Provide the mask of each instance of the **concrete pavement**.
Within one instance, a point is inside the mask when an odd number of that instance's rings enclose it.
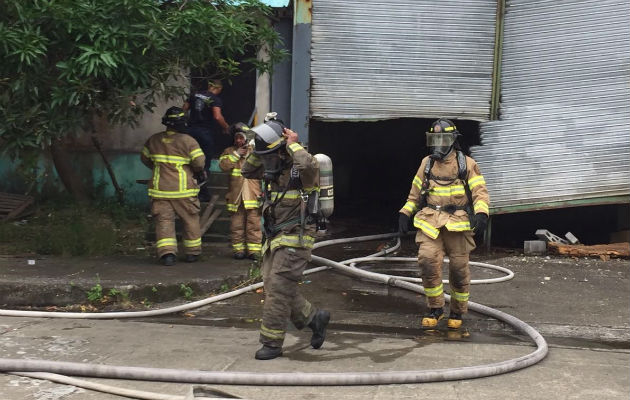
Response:
[[[248,322],[231,326],[216,323],[213,318],[157,320],[89,321],[0,317],[0,357],[61,360],[102,364],[231,371],[288,372],[327,372],[412,370],[468,366],[504,360],[526,354],[533,350],[529,342],[522,342],[498,321],[471,314],[467,326],[480,340],[462,341],[417,335],[417,296],[389,301],[395,289],[369,283],[356,283],[364,293],[351,301],[346,281],[327,279],[326,272],[308,279],[325,281],[324,286],[306,285],[302,286],[316,302],[331,304],[333,315],[329,337],[323,348],[317,351],[309,348],[307,332],[290,331],[283,358],[267,362],[255,361],[252,356],[257,347],[258,314],[229,301],[205,307],[223,308],[228,315],[242,311]],[[513,280],[497,284],[472,286],[471,300],[502,310],[523,320],[538,329],[550,343],[550,354],[540,363],[520,371],[482,379],[424,384],[345,387],[288,387],[214,386],[240,397],[258,399],[272,396],[278,399],[310,398],[372,399],[443,397],[462,399],[627,399],[630,394],[630,300],[628,296],[630,277],[628,260],[571,259],[555,257],[527,257],[514,252],[492,254],[473,258],[510,268],[516,273]],[[145,258],[70,259],[40,258],[31,266],[26,258],[0,257],[0,271],[2,303],[18,304],[28,294],[42,305],[76,301],[85,302],[85,293],[94,287],[96,274],[103,288],[127,288],[138,299],[153,288],[164,295],[164,301],[185,302],[179,290],[182,284],[198,288],[197,294],[207,293],[247,277],[250,262],[232,260],[226,243],[214,243],[207,248],[204,260],[194,264],[179,263],[176,267],[162,267]],[[0,374],[0,399],[113,399],[118,397],[62,385]],[[375,252],[376,242],[319,250],[318,254],[335,259],[346,259]],[[189,385],[122,381],[108,382],[119,386],[176,394],[186,394]],[[374,264],[366,266],[375,271],[406,274],[411,267]],[[473,279],[494,276],[498,273],[472,267]],[[512,334],[512,340],[485,338],[481,332]],[[399,254],[409,257],[415,253],[415,246],[408,240]],[[262,294],[252,294],[248,300],[257,305]],[[367,323],[373,328],[368,333],[364,327]]]

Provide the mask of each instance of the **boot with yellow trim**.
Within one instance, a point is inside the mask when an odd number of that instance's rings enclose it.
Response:
[[[430,311],[428,315],[422,318],[422,328],[434,328],[438,323],[444,317],[444,313],[442,308],[430,308]]]
[[[448,319],[447,324],[449,329],[459,329],[462,325],[462,315],[458,313],[452,312],[451,312]]]

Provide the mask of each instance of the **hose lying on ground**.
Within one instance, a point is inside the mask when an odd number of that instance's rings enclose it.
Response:
[[[536,350],[524,356],[500,362],[477,366],[415,371],[321,373],[310,373],[296,372],[284,373],[220,372],[119,366],[40,360],[0,359],[0,371],[42,371],[68,375],[107,378],[190,383],[248,385],[302,385],[307,386],[342,385],[371,385],[433,382],[476,378],[500,374],[528,367],[542,360],[548,352],[548,346],[543,337],[533,328],[524,322],[508,314],[470,301],[468,305],[470,310],[501,320],[529,336],[537,346]],[[323,266],[306,271],[312,273],[329,268],[333,268],[357,277],[409,290],[418,293],[424,293],[424,288],[401,277],[371,272],[347,265],[349,261],[360,262],[360,258],[347,261],[343,263],[312,255],[312,261]],[[383,234],[342,239],[337,239],[316,243],[316,248],[337,244],[394,238],[397,234]],[[192,304],[197,307],[227,298],[260,287],[262,282],[242,289],[186,305],[188,310]],[[8,310],[0,310],[0,315],[11,316],[39,316],[46,317],[61,313],[17,312],[12,313]],[[135,317],[160,314],[154,312],[166,313],[166,309],[131,313]],[[121,313],[107,313],[109,318],[117,318],[121,314],[127,317],[128,312]],[[170,313],[182,311],[184,306],[168,308]],[[389,254],[394,249],[388,249],[368,257]],[[450,296],[445,295],[446,301],[450,301]],[[24,315],[18,313],[30,313]]]

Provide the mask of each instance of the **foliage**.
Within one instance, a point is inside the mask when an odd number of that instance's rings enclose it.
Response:
[[[88,301],[93,302],[97,302],[103,299],[103,293],[102,286],[98,283],[90,289],[87,293],[87,297]]]
[[[267,70],[283,56],[283,52],[274,48],[280,38],[268,23],[269,8],[255,0],[175,0],[2,0],[0,5],[0,94],[0,145],[15,157],[28,148],[43,148],[56,138],[90,129],[94,115],[106,116],[110,122],[135,125],[143,112],[153,111],[159,98],[172,99],[182,95],[186,84],[181,78],[188,69],[193,68],[216,71],[216,78],[228,78],[240,73],[238,60],[255,65],[261,71]],[[269,62],[246,59],[245,54],[253,54],[263,46],[271,50]]]
[[[193,289],[190,287],[182,283],[180,286],[180,291],[184,297],[184,298],[188,300],[191,299],[194,293]]]
[[[96,203],[90,207],[80,206],[64,198],[55,202],[51,201],[38,206],[33,216],[20,221],[0,222],[0,254],[17,254],[32,253],[46,255],[80,256],[126,254],[146,254],[144,238],[148,223],[145,211],[129,206],[121,206],[114,201]]]
[[[248,276],[249,280],[253,281],[257,281],[261,279],[262,277],[262,273],[261,269],[259,265],[255,265],[258,263],[252,263],[252,264],[248,270]]]

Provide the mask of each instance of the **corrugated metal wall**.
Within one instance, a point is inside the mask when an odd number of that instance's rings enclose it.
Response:
[[[476,120],[489,120],[495,34],[496,0],[435,0],[418,2],[413,0],[314,0],[312,10],[311,117],[319,119],[352,120],[392,119],[402,117],[431,118],[443,115]]]
[[[481,124],[482,146],[473,149],[473,156],[479,162],[489,187],[493,209],[506,212],[522,209],[543,207],[552,203],[630,194],[630,3],[626,0],[507,0],[504,30],[501,85],[500,120]]]

